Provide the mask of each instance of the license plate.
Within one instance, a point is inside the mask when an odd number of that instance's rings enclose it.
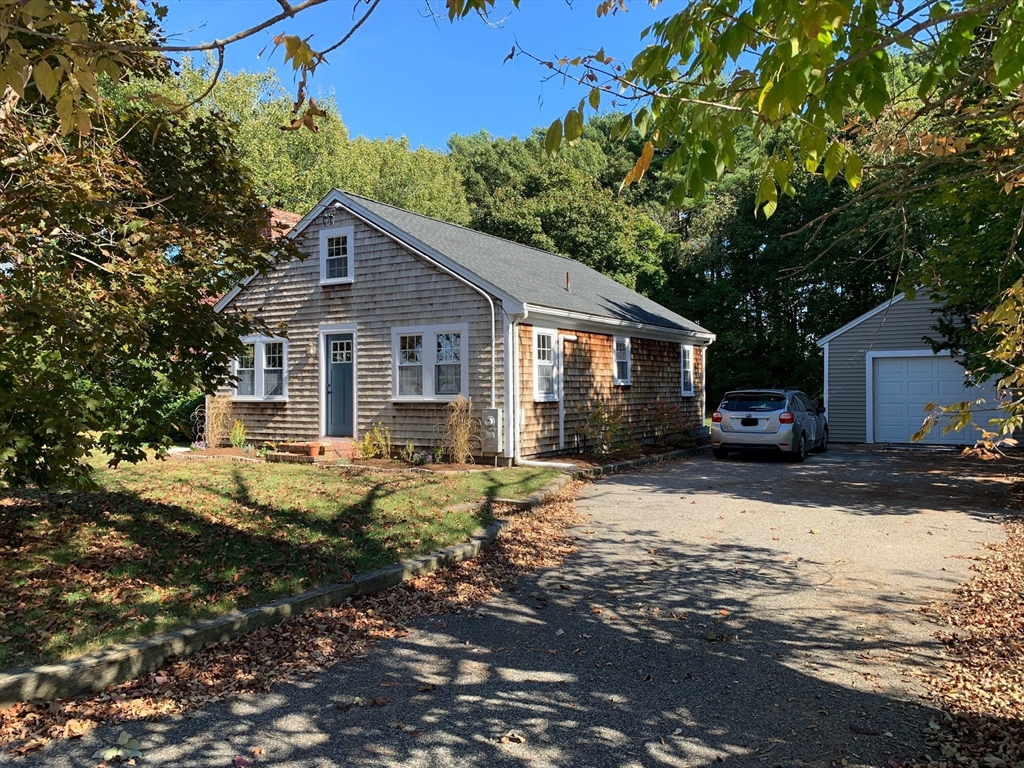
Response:
[[[741,421],[741,425],[745,427],[754,427],[758,425],[759,420],[755,418],[743,418]]]

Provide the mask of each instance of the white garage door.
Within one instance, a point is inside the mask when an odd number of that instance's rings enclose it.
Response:
[[[875,443],[910,443],[912,435],[919,430],[926,415],[925,405],[934,402],[943,405],[985,397],[985,406],[979,406],[974,415],[974,422],[987,427],[988,419],[994,416],[996,394],[993,382],[970,389],[964,388],[964,370],[950,356],[930,356],[878,357],[873,359],[873,437]],[[969,427],[944,434],[942,428],[934,427],[923,441],[928,444],[969,444],[981,435],[979,429]]]

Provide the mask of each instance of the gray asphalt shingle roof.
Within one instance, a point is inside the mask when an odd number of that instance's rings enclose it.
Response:
[[[429,248],[447,257],[483,280],[520,301],[534,306],[583,313],[600,317],[644,324],[693,333],[712,335],[706,329],[577,261],[398,208],[347,192],[340,192],[344,197]],[[571,290],[566,290],[566,272],[571,275]]]

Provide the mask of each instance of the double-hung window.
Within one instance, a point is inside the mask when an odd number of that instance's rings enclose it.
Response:
[[[353,282],[353,251],[354,229],[351,225],[346,227],[323,229],[320,233],[320,281],[321,285],[341,284]]]
[[[282,338],[253,336],[243,338],[244,350],[233,363],[233,373],[236,378],[234,399],[239,400],[270,401],[287,401],[287,373],[288,341]]]
[[[631,346],[629,337],[619,336],[615,336],[613,341],[614,347],[614,385],[626,386],[631,384]]]
[[[557,401],[558,397],[557,379],[558,374],[556,342],[557,334],[556,330],[533,327],[534,373],[534,400],[540,402]]]
[[[449,326],[398,328],[392,330],[393,377],[394,385],[393,397],[397,400],[427,400],[450,401],[460,394],[468,398],[468,368],[467,364],[468,324]]]
[[[693,349],[693,345],[681,345],[681,395],[686,396],[694,396]]]

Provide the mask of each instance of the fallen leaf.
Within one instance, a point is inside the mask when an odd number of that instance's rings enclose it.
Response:
[[[526,738],[522,734],[514,730],[510,730],[500,738],[500,743],[526,743]]]

